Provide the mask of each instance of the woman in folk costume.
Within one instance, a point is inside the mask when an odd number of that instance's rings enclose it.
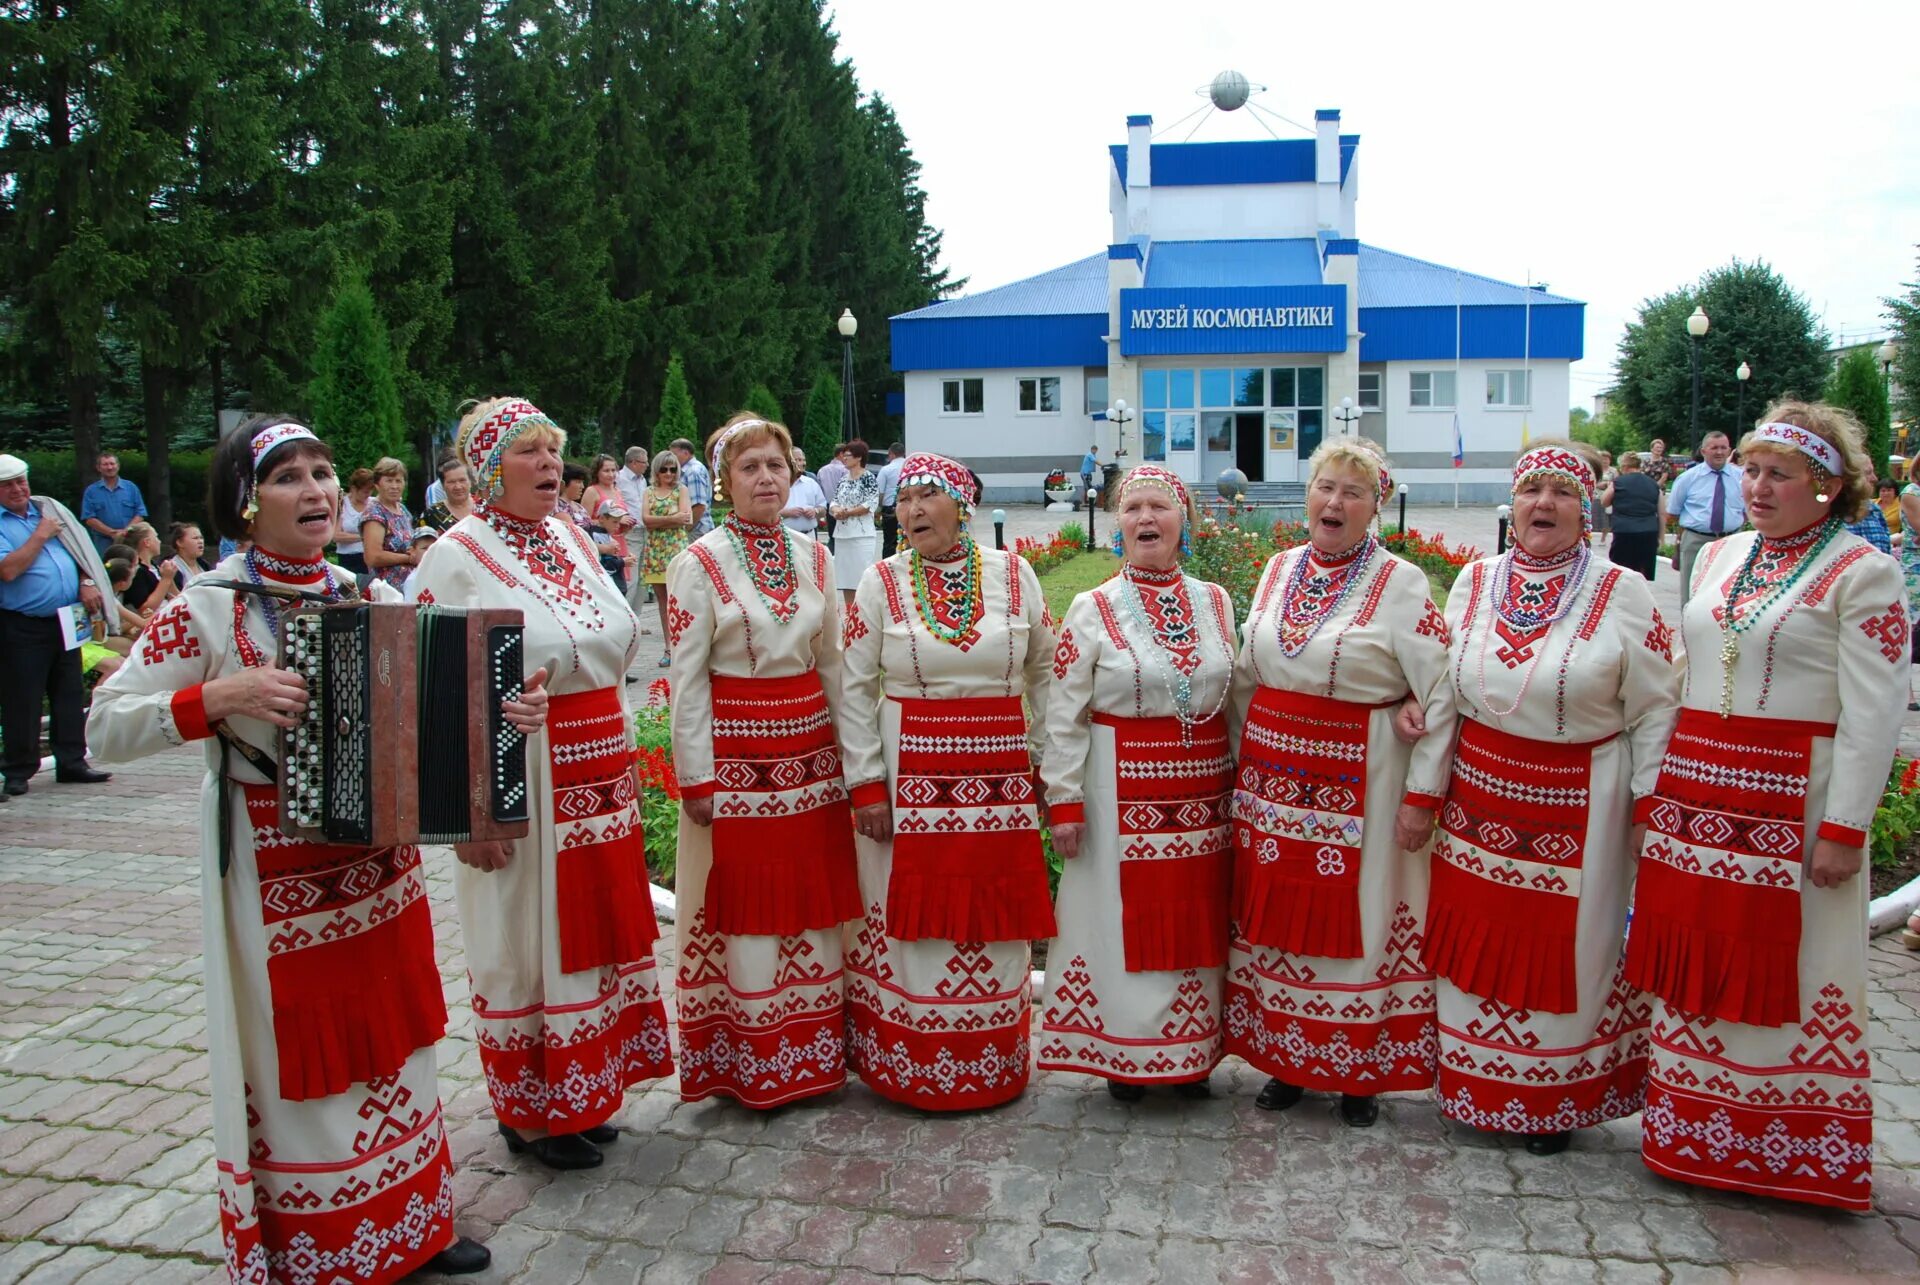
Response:
[[[1660,773],[1638,874],[1627,978],[1653,996],[1652,1060],[1643,1125],[1643,1158],[1656,1172],[1687,1182],[1863,1211],[1870,1207],[1872,1110],[1866,1000],[1867,880],[1862,874],[1863,850],[1895,749],[1908,660],[1908,618],[1900,565],[1843,528],[1871,500],[1872,469],[1853,415],[1825,404],[1786,402],[1740,443],[1750,531],[1704,549],[1682,625],[1688,658],[1683,707]]]
[[[862,914],[852,821],[832,716],[841,699],[841,636],[831,561],[823,546],[782,526],[780,517],[792,479],[792,441],[784,425],[743,414],[733,418],[712,437],[713,478],[733,505],[724,522],[676,556],[668,568],[673,754],[683,798],[676,879],[681,1090],[684,1101],[724,1095],[752,1108],[766,1108],[834,1090],[845,1080],[843,926]]]
[[[1180,479],[1164,468],[1145,464],[1130,471],[1117,490],[1124,563],[1118,577],[1075,598],[1059,630],[1048,709],[1044,775],[1054,846],[1067,859],[1058,894],[1059,933],[1051,945],[1038,1065],[1103,1077],[1115,1099],[1136,1101],[1150,1084],[1176,1085],[1187,1096],[1207,1096],[1209,1073],[1223,1055],[1221,987],[1227,957],[1232,773],[1227,708],[1236,651],[1231,601],[1221,587],[1185,576],[1178,564],[1193,506]]]
[[[565,434],[552,420],[523,399],[499,398],[473,406],[461,422],[456,448],[472,469],[481,506],[431,545],[415,575],[415,593],[421,604],[517,609],[523,615],[525,664],[549,675],[552,694],[546,734],[527,743],[530,833],[514,842],[458,845],[454,887],[464,935],[477,1040],[498,1127],[510,1150],[561,1170],[597,1167],[619,1131],[610,1122],[630,1085],[671,1074],[672,1062],[653,948],[657,933],[647,879],[623,675],[638,649],[638,623],[583,532],[557,513]]]
[[[287,1281],[386,1282],[419,1270],[477,1272],[490,1261],[485,1247],[455,1236],[452,1174],[436,1080],[434,1045],[445,1029],[446,1013],[418,848],[368,849],[288,838],[279,829],[277,730],[294,726],[308,706],[304,679],[275,665],[280,607],[275,598],[236,589],[237,584],[330,602],[357,598],[353,578],[322,560],[342,502],[330,450],[310,430],[283,417],[258,416],[227,437],[215,452],[210,477],[210,514],[222,535],[254,543],[193,582],[154,616],[128,662],[94,693],[88,741],[102,759],[128,761],[197,739],[205,746],[202,866],[210,1076],[220,1217],[229,1276],[250,1285]],[[503,706],[514,726],[535,734],[545,719],[546,694],[536,673],[522,701]],[[398,602],[396,592],[376,582],[374,601]]]
[[[1645,818],[1661,756],[1677,714],[1679,679],[1671,658],[1671,637],[1642,578],[1594,557],[1587,542],[1596,476],[1588,460],[1565,443],[1541,442],[1521,455],[1513,473],[1515,548],[1464,568],[1448,596],[1451,682],[1460,728],[1433,857],[1423,958],[1437,976],[1440,1103],[1444,1114],[1476,1128],[1526,1134],[1530,1153],[1549,1156],[1566,1148],[1573,1130],[1639,1111],[1645,1080],[1647,1001],[1621,977],[1623,942],[1638,826]]]
[[[1445,625],[1422,571],[1387,552],[1369,529],[1393,484],[1375,445],[1360,438],[1322,444],[1310,461],[1307,507],[1309,543],[1268,561],[1243,633],[1234,697],[1242,726],[1234,801],[1233,937],[1227,983],[1227,1048],[1272,1077],[1255,1102],[1266,1110],[1287,1110],[1310,1088],[1339,1094],[1346,1123],[1365,1128],[1377,1118],[1375,1094],[1431,1088],[1436,1054],[1433,975],[1418,959],[1427,906],[1427,853],[1446,780],[1454,720]],[[1411,752],[1394,735],[1394,711],[1409,695],[1423,706],[1428,733]]]
[[[1030,1078],[1031,941],[1056,931],[1039,831],[1035,767],[1042,743],[1054,638],[1037,579],[1025,560],[1008,551],[983,551],[967,532],[975,486],[964,465],[924,452],[904,460],[898,495],[898,529],[909,547],[866,570],[844,622],[844,695],[838,718],[855,813],[865,920],[852,931],[847,960],[851,1064],[867,1084],[884,1097],[933,1111],[997,1106],[1018,1096]]]

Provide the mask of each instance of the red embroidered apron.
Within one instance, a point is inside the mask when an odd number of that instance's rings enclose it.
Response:
[[[1126,718],[1095,713],[1093,720],[1114,729],[1124,958],[1129,972],[1222,967],[1227,960],[1232,872],[1230,815],[1233,778],[1225,718],[1217,714],[1194,727],[1189,745],[1177,718]]]
[[[1628,981],[1692,1016],[1773,1028],[1800,1019],[1799,953],[1806,800],[1813,739],[1834,736],[1833,724],[1728,716],[1684,708],[1664,756],[1639,867],[1626,965]]]
[[[1254,693],[1243,732],[1234,802],[1233,920],[1249,943],[1321,958],[1356,958],[1364,954],[1359,907],[1359,882],[1365,806],[1368,725],[1376,707],[1261,686]]]
[[[617,689],[609,687],[550,698],[548,726],[549,759],[553,780],[553,825],[556,842],[556,895],[561,969],[569,973],[646,958],[658,934],[648,887],[644,842],[633,771],[633,743]]]
[[[1429,968],[1467,992],[1528,1011],[1565,1014],[1578,1008],[1575,951],[1581,872],[1590,805],[1589,784],[1592,751],[1613,737],[1581,743],[1539,741],[1517,736],[1464,719],[1431,864],[1432,882],[1423,958]]]
[[[888,935],[900,940],[938,939],[969,943],[1051,938],[1057,930],[1048,889],[1022,701],[1018,696],[970,699],[893,698],[901,708],[892,857],[886,914]]]
[[[397,1072],[413,1052],[437,1041],[446,1031],[446,1011],[417,847],[408,845],[376,849],[308,842],[281,834],[275,786],[242,784],[247,814],[253,833],[268,954],[267,970],[282,1099],[307,1100],[340,1094],[353,1084],[378,1080]]]
[[[843,782],[838,745],[819,675],[811,671],[787,678],[752,678],[712,676],[714,777],[712,844],[713,860],[706,890],[705,912],[710,930],[725,935],[791,935],[804,930],[829,928],[862,916],[850,803]]]

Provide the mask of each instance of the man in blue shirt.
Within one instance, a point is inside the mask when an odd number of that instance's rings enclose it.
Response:
[[[681,461],[681,483],[687,488],[691,513],[694,520],[690,532],[690,539],[695,540],[714,529],[710,512],[713,496],[713,486],[707,467],[695,458],[695,446],[690,440],[682,438],[672,442],[670,448]]]
[[[891,557],[897,551],[898,525],[896,510],[899,482],[904,466],[904,443],[894,442],[888,448],[888,462],[878,472],[882,538],[882,558]]]
[[[58,613],[75,602],[83,603],[90,614],[99,615],[106,604],[98,580],[105,572],[81,535],[84,529],[56,500],[31,495],[25,462],[11,455],[0,455],[0,657],[0,729],[4,734],[4,795],[23,795],[40,765],[40,716],[43,698],[51,709],[51,737],[58,782],[87,783],[109,780],[111,774],[92,770],[86,762],[83,677],[80,650],[65,646]]]
[[[101,452],[97,460],[98,479],[86,487],[82,495],[81,518],[88,529],[97,552],[102,553],[113,544],[123,542],[132,523],[149,515],[138,485],[120,477],[118,458],[111,450]]]
[[[1679,530],[1678,569],[1680,573],[1679,591],[1683,610],[1690,595],[1693,567],[1701,549],[1711,542],[1739,530],[1746,522],[1740,475],[1729,463],[1732,447],[1725,432],[1709,432],[1700,443],[1701,460],[1674,479],[1666,504],[1670,525],[1677,523]]]
[[[1086,495],[1091,490],[1094,477],[1100,470],[1097,445],[1092,445],[1080,463],[1080,473],[1083,485],[1082,502],[1084,504]]]

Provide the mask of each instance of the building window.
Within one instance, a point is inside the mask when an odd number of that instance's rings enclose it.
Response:
[[[1382,405],[1381,396],[1381,373],[1375,372],[1359,372],[1356,404],[1363,410],[1380,410]]]
[[[1109,404],[1109,391],[1108,375],[1103,371],[1097,374],[1089,372],[1086,376],[1084,408],[1089,415],[1103,413]]]
[[[949,415],[979,415],[984,413],[983,378],[963,378],[942,380],[942,413]]]
[[[1487,371],[1486,405],[1493,406],[1523,407],[1529,405],[1529,374],[1526,370]]]
[[[1060,378],[1050,377],[1019,377],[1017,409],[1022,413],[1057,414],[1060,410]]]
[[[1410,406],[1418,408],[1453,408],[1456,404],[1456,383],[1454,371],[1415,371],[1410,373]]]
[[[1143,411],[1140,418],[1142,433],[1142,459],[1151,462],[1163,462],[1166,458],[1167,443],[1166,436],[1168,412],[1161,410]]]

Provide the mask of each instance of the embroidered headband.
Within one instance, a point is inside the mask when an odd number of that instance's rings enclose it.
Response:
[[[1583,535],[1592,532],[1595,481],[1592,471],[1584,459],[1575,452],[1556,446],[1543,446],[1523,453],[1516,462],[1511,488],[1516,494],[1530,478],[1544,475],[1569,481],[1577,485],[1581,506]]]
[[[1189,508],[1188,494],[1183,482],[1177,475],[1166,469],[1156,465],[1139,465],[1129,471],[1119,485],[1115,504],[1123,502],[1129,489],[1137,485],[1154,486],[1170,494],[1184,512]]]
[[[714,483],[724,488],[725,477],[721,464],[727,444],[741,432],[757,427],[768,427],[768,421],[760,418],[749,418],[734,422],[723,430],[715,441],[711,449],[709,462]]]
[[[250,450],[252,478],[242,516],[249,521],[258,514],[258,498],[259,475],[262,463],[273,450],[289,441],[304,439],[319,442],[317,435],[304,425],[292,422],[283,422],[263,429],[254,435],[250,442]]]
[[[484,500],[492,497],[499,487],[502,459],[513,441],[528,428],[540,425],[558,428],[554,421],[530,403],[522,400],[512,400],[504,403],[483,419],[474,424],[463,436],[458,446],[461,456],[472,469],[477,481],[478,494]]]
[[[1838,448],[1823,438],[1799,426],[1780,422],[1769,422],[1754,431],[1749,439],[1751,445],[1765,442],[1783,445],[1799,450],[1833,477],[1844,477],[1845,469],[1842,454]]]
[[[975,499],[973,478],[968,469],[956,461],[934,453],[920,452],[907,456],[902,465],[898,486],[931,486],[951,496],[959,506],[963,518],[971,516]]]

